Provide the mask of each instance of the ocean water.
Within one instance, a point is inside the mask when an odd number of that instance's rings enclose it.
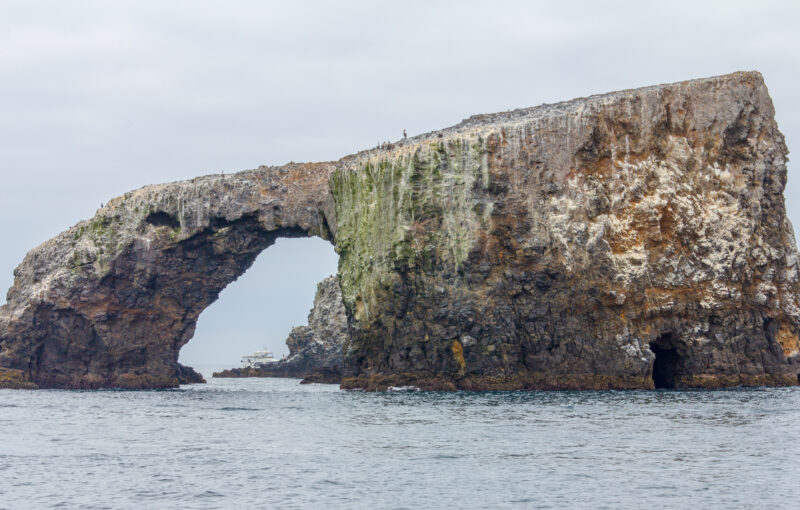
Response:
[[[345,392],[332,385],[299,385],[296,379],[209,379],[209,383],[165,391],[0,391],[0,508],[137,508],[616,508],[800,508],[800,388],[732,390],[728,391],[524,392],[447,393],[402,391],[382,393]]]

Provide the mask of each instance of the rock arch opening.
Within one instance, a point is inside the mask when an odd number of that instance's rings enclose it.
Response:
[[[277,358],[287,352],[285,341],[292,328],[304,324],[312,306],[317,283],[326,277],[336,273],[338,257],[331,243],[317,237],[282,237],[258,255],[255,261],[244,274],[227,286],[220,294],[217,300],[200,314],[193,338],[180,349],[179,363],[197,368],[207,379],[215,371],[239,366],[242,355],[263,348],[271,349]]]
[[[673,334],[667,334],[662,336],[650,344],[650,349],[655,356],[652,372],[652,378],[656,389],[668,389],[675,388],[680,386],[680,376],[684,373],[685,353],[683,347],[678,340]]]

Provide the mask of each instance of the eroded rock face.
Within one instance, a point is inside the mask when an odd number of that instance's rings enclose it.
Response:
[[[342,254],[340,282],[355,332],[343,386],[374,388],[408,383],[428,388],[497,389],[536,388],[598,388],[707,387],[797,383],[799,329],[797,253],[782,194],[786,180],[786,146],[774,120],[772,102],[758,73],[738,73],[726,76],[626,91],[530,109],[470,118],[456,127],[416,139],[387,153],[366,153],[331,176],[338,225],[337,247]]]
[[[349,344],[349,332],[346,313],[342,300],[341,292],[336,276],[330,276],[318,284],[313,306],[308,316],[308,325],[293,328],[286,341],[290,352],[288,356],[273,364],[260,368],[237,368],[215,373],[213,377],[290,377],[303,378],[305,382],[339,383],[342,377],[343,351]]]
[[[382,388],[406,384],[442,389],[721,387],[745,384],[796,385],[800,359],[797,252],[782,195],[786,180],[786,147],[776,125],[771,101],[759,73],[737,74],[615,93],[534,108],[473,117],[454,127],[325,164],[292,165],[145,188],[110,202],[92,221],[84,222],[30,252],[16,272],[16,280],[0,313],[0,365],[44,387],[162,387],[198,377],[177,363],[178,350],[192,335],[198,314],[278,236],[312,234],[333,240],[341,258],[338,278],[353,337],[344,353],[344,387]]]

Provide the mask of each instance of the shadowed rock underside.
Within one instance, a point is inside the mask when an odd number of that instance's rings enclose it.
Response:
[[[784,205],[787,149],[775,122],[772,103],[759,73],[736,73],[725,76],[631,90],[527,109],[469,118],[459,125],[328,163],[283,166],[143,188],[113,200],[96,215],[30,252],[15,272],[15,282],[0,313],[0,365],[12,379],[44,387],[166,387],[199,379],[195,372],[177,363],[179,349],[191,338],[198,315],[279,236],[316,235],[332,240],[340,255],[339,280],[352,338],[343,354],[343,387],[376,389],[409,384],[428,389],[593,389],[797,384],[800,364],[797,250]]]

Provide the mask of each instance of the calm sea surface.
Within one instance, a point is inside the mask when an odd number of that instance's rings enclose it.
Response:
[[[209,383],[168,391],[0,391],[0,508],[604,508],[800,508],[800,389],[751,389],[726,391],[433,393],[404,391],[384,393],[343,392],[333,385],[299,385],[296,379],[209,379]]]

